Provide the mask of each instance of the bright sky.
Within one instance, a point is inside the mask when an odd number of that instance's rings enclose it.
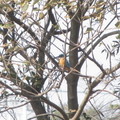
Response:
[[[59,95],[60,98],[64,105],[65,104],[67,103],[67,89],[66,80],[64,80],[61,85],[60,89],[56,89],[58,90],[58,94],[55,91],[55,89],[52,89],[48,94],[50,98],[51,101],[57,103],[55,104],[60,104],[60,102],[58,96]],[[86,70],[87,69],[87,73],[92,76],[92,75],[96,76],[100,74],[100,71],[96,65],[92,62],[88,60],[87,63],[85,63],[82,69],[82,74],[85,74]],[[109,66],[109,62],[106,59],[106,55],[105,53],[101,53],[101,52],[104,47],[102,45],[93,51],[95,51],[94,54],[95,57],[97,61],[98,60],[101,65],[103,64],[103,67],[106,68]],[[81,103],[84,97],[86,90],[86,81],[85,81],[81,78],[79,79],[78,88],[78,96],[79,100],[78,98],[79,103]],[[104,104],[110,100],[111,102],[111,99],[114,99],[113,95],[107,95],[106,93],[102,93],[102,94],[97,96],[93,101],[96,105],[100,104],[101,102],[101,105],[104,101],[105,102]],[[22,117],[22,120],[26,120],[26,115],[25,117],[26,111],[28,111],[29,110],[25,107],[21,107],[23,108],[17,110],[16,108],[16,110],[19,114],[22,111],[24,113]],[[58,56],[56,55],[61,54],[61,51],[59,50],[54,46],[52,46],[52,48],[51,52],[54,56]],[[59,40],[55,40],[54,43],[56,45],[63,51],[65,46],[65,44],[60,42]],[[112,40],[116,39],[115,38],[115,36],[109,37],[105,40],[105,43],[110,44],[111,44]],[[108,15],[105,21],[107,22],[104,22],[104,27],[108,22],[113,17]],[[119,55],[116,57],[116,61],[115,59],[112,60],[112,64],[115,65],[118,61],[120,56]],[[105,84],[103,81],[97,88],[97,89],[99,88],[100,89],[104,87],[105,85]],[[109,30],[114,30],[114,25],[116,21],[110,26]],[[57,36],[63,39],[64,40],[66,36],[62,35],[61,36]],[[112,87],[109,87],[108,90],[112,91]],[[98,102],[94,102],[94,100],[100,101],[97,103]],[[7,120],[12,120],[8,118]],[[61,25],[62,23],[63,22],[59,23]],[[0,117],[1,120],[5,120],[3,119],[1,119]],[[68,52],[67,49],[66,52]],[[29,9],[28,11],[30,12]],[[107,30],[106,33],[108,32]],[[21,120],[21,119],[17,119],[20,120]],[[87,27],[87,24],[86,25]],[[62,29],[62,26],[61,27]],[[86,67],[87,65],[87,68]]]

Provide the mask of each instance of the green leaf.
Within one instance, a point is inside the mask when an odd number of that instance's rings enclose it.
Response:
[[[33,11],[40,11],[40,9],[36,7],[35,8],[34,6]]]
[[[114,104],[112,104],[110,105],[111,109],[118,109],[120,106],[117,104],[112,105]]]
[[[0,24],[0,28],[3,28],[3,24]]]
[[[24,11],[24,12],[28,9],[29,5],[29,2],[27,1],[23,2],[21,5],[22,11]]]
[[[28,14],[28,12],[27,14],[26,12],[22,14],[21,18],[22,20],[26,18]]]
[[[39,17],[41,19],[45,18],[44,17],[44,13],[42,12],[40,12]]]
[[[1,9],[9,7],[9,5],[4,3],[5,4],[1,3],[0,4],[0,8],[3,8]]]
[[[119,33],[116,37],[116,39],[119,39],[120,41],[120,35]]]
[[[87,31],[89,31],[89,32],[93,30],[93,28],[89,27],[88,26]]]
[[[114,25],[118,28],[120,28],[120,21],[119,21]]]
[[[54,28],[57,30],[60,28],[59,25],[54,25]]]
[[[90,31],[94,30],[94,29],[90,27],[89,26],[86,30],[85,34],[89,33]]]
[[[6,28],[10,28],[14,27],[14,24],[10,22],[9,22],[5,24],[1,27]]]
[[[28,80],[31,80],[31,78],[32,77],[28,76],[27,75],[26,80],[30,81]]]
[[[31,65],[30,64],[30,62],[26,60],[22,62],[24,63],[23,64],[27,66]]]
[[[6,52],[9,53],[13,52],[14,51],[14,47],[9,47],[11,48],[8,48]]]
[[[21,49],[17,46],[15,46],[14,49],[14,51],[17,51]]]
[[[41,0],[34,0],[33,5],[34,5],[40,1]]]

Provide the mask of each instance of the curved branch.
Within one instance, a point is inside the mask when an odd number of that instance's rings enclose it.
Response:
[[[74,116],[69,120],[75,120],[79,119],[79,117],[82,113],[84,108],[88,101],[90,96],[91,96],[92,92],[92,89],[89,89],[88,94],[87,92],[83,100],[82,101],[82,102]]]
[[[79,50],[83,52],[86,58],[87,58],[96,64],[103,73],[105,73],[105,71],[101,65],[94,59],[92,59],[82,48],[78,48],[81,49]]]
[[[86,54],[89,55],[96,47],[101,41],[108,37],[116,34],[120,34],[120,30],[115,30],[117,31],[113,31],[105,34],[101,37],[92,45],[92,49],[90,48]],[[80,65],[79,63],[78,67],[80,70],[82,66],[87,58],[86,55],[84,55],[81,60]]]
[[[41,100],[42,101],[49,105],[53,107],[60,112],[65,120],[68,120],[68,117],[64,111],[58,106],[44,97],[42,96],[39,97]],[[30,92],[29,94],[26,90],[25,92],[22,88],[22,92],[19,92],[13,89],[9,86],[1,81],[0,80],[0,84],[1,84],[13,92],[17,95],[17,94],[22,95],[31,99],[31,98],[35,98],[34,99],[36,98],[32,95],[30,95]],[[37,98],[38,100],[38,97]]]
[[[65,112],[58,106],[44,97],[42,95],[41,100],[44,100],[42,101],[49,105],[53,107],[59,111],[61,113],[65,120],[69,120],[69,119]]]
[[[20,95],[21,93],[13,89],[13,88],[1,81],[0,80],[0,84],[4,86],[5,87],[10,90],[17,95]]]
[[[109,69],[107,69],[106,68],[105,73],[101,73],[96,79],[96,80],[93,81],[90,86],[88,91],[85,96],[83,100],[76,113],[71,120],[77,120],[82,113],[83,110],[90,97],[94,92],[93,89],[102,81],[106,74],[107,75],[108,75],[114,72],[120,68],[120,63],[117,64],[117,65]]]
[[[52,8],[51,8],[48,10],[49,18],[51,21],[53,25],[57,25],[57,23],[54,16],[52,12]]]
[[[19,19],[17,18],[12,14],[10,13],[12,12],[8,12],[8,16],[6,17],[8,17],[12,20],[10,21],[13,21],[19,25],[33,37],[33,39],[37,40],[38,43],[39,39],[29,26],[28,26]]]
[[[29,102],[30,104],[29,100],[28,102],[22,104],[14,107],[6,107],[5,110],[1,110],[0,113],[2,113],[12,109],[17,109],[28,104]]]
[[[63,118],[58,115],[50,113],[45,113],[47,114],[43,114],[37,115],[28,119],[29,120],[31,120],[38,117],[45,116],[53,116],[58,118],[62,120],[65,120]]]
[[[120,63],[117,64],[117,65],[109,69],[107,69],[105,70],[106,74],[105,73],[101,73],[96,79],[96,81],[95,79],[91,85],[92,88],[95,88],[102,80],[105,76],[106,75],[108,75],[114,72],[120,68]]]

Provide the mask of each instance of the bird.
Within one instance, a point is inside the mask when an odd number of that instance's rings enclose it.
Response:
[[[58,59],[58,63],[59,67],[66,71],[66,72],[70,72],[71,69],[69,68],[71,68],[69,63],[67,59],[66,59],[64,54],[60,54],[60,55],[56,57]]]
[[[72,68],[70,64],[66,58],[64,54],[60,54],[60,55],[56,57],[54,57],[58,59],[58,63],[59,67],[63,70],[65,70],[65,72],[69,72],[67,73],[71,72],[78,75],[80,74],[80,72],[74,68]]]

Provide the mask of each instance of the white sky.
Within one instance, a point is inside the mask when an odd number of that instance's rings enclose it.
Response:
[[[100,74],[100,71],[93,62],[91,62],[88,60],[84,65],[82,69],[82,73],[83,75],[86,71],[86,65],[87,63],[87,73],[92,76],[92,75],[96,76]],[[109,66],[109,62],[106,60],[106,56],[105,53],[101,53],[102,49],[103,49],[102,44],[100,47],[94,50],[95,52],[94,51],[94,55],[96,59],[97,60],[98,60],[101,65],[104,64],[103,67],[106,68]],[[86,90],[85,91],[86,85],[85,81],[81,78],[79,79],[78,88],[78,102],[81,103],[84,97]],[[60,89],[58,89],[59,96],[61,100],[63,103],[64,104],[68,103],[67,102],[67,89],[66,80],[64,80],[61,85]],[[93,101],[96,105],[104,103],[104,104],[109,101],[110,101],[116,97],[113,97],[113,95],[107,95],[106,93],[102,93],[102,94],[96,97],[95,100],[99,101],[100,102],[96,103]],[[55,104],[60,104],[58,97],[56,93],[53,88],[53,90],[48,93],[49,96],[51,101],[57,103]],[[22,108],[14,111],[18,111],[16,112],[21,113],[22,110],[22,114],[20,114],[21,118],[16,119],[18,120],[21,120],[22,117],[22,120],[26,120],[26,114],[27,114],[26,111],[28,111],[26,107],[20,107]],[[53,46],[52,49],[51,53],[55,56],[56,56],[62,52],[57,49],[57,48]],[[64,44],[59,41],[60,40],[55,40],[54,44],[59,46],[59,47],[62,51],[64,48]],[[116,39],[115,38],[115,36],[109,37],[104,41],[108,44],[111,44],[112,40]],[[119,55],[115,58],[118,60],[113,59],[112,64],[114,65],[118,62],[119,56]],[[100,88],[99,89],[104,87],[105,85],[105,83],[103,82],[96,88]],[[113,17],[108,15],[109,19],[106,20],[106,23],[103,23],[106,25],[108,21]],[[109,30],[113,29],[114,31],[114,25],[115,21],[110,27]],[[111,91],[113,89],[110,87],[107,89]],[[0,116],[0,120],[4,120],[3,117]],[[10,119],[8,116],[7,120],[11,120],[11,116]],[[64,39],[63,35],[60,37]],[[30,115],[29,112],[28,114]],[[60,22],[59,24],[61,24]],[[25,114],[23,114],[24,112]]]

